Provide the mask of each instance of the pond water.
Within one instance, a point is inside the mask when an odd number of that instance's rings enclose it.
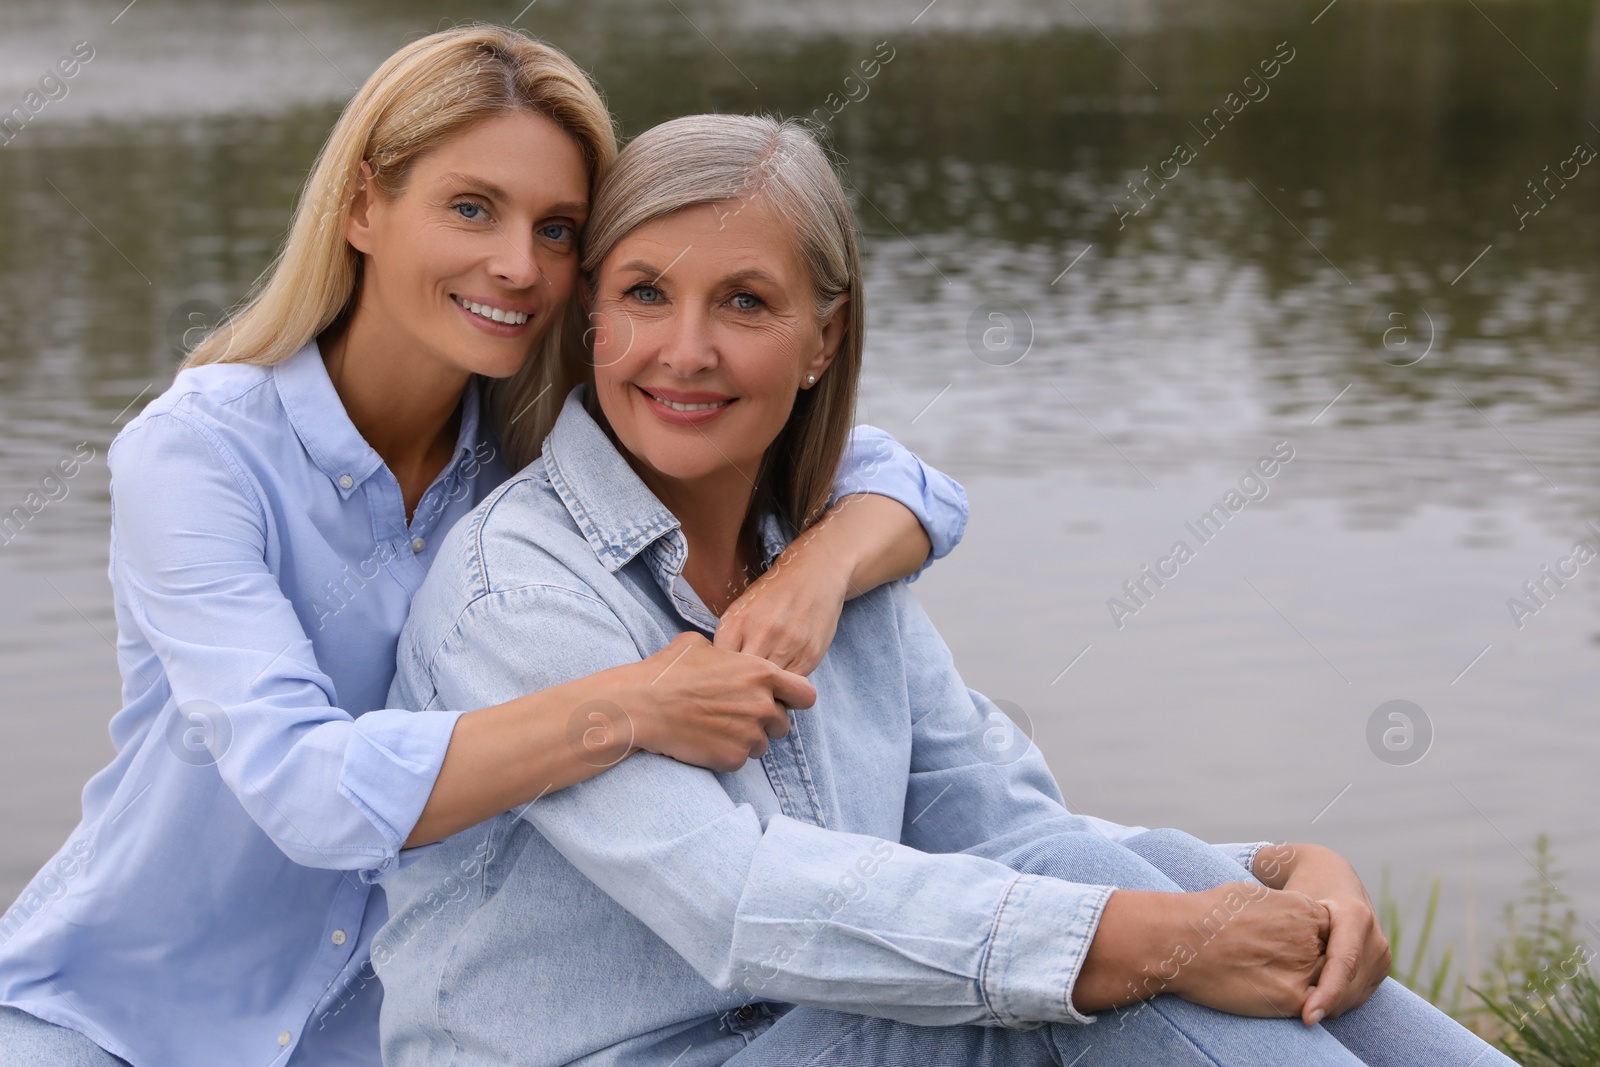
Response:
[[[1521,894],[1535,835],[1548,832],[1579,915],[1599,924],[1600,563],[1579,565],[1573,543],[1599,544],[1600,166],[1600,3],[1169,2],[714,0],[454,4],[11,0],[0,15],[0,112],[82,41],[92,58],[0,151],[0,514],[23,502],[62,458],[81,460],[44,508],[0,544],[0,899],[9,901],[76,822],[81,784],[111,755],[105,724],[119,702],[106,550],[106,445],[125,421],[170,382],[191,316],[237,301],[272,255],[313,154],[351,89],[400,43],[457,19],[514,20],[574,53],[604,85],[625,135],[691,110],[752,110],[812,116],[832,131],[865,235],[870,322],[862,414],[965,482],[974,508],[966,544],[917,586],[972,685],[1018,710],[1076,808],[1130,823],[1179,826],[1213,840],[1312,839],[1337,847],[1414,908],[1434,876],[1444,883],[1441,931],[1475,971],[1498,934],[1500,906]]]

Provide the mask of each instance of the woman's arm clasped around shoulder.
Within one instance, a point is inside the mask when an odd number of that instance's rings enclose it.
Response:
[[[740,613],[748,631],[762,636],[738,652],[688,633],[651,658],[459,715],[454,720],[383,709],[353,716],[334,706],[335,684],[316,664],[306,613],[293,603],[268,561],[272,540],[262,498],[227,447],[182,410],[148,421],[113,447],[117,578],[159,663],[132,665],[139,677],[162,672],[177,704],[204,699],[224,708],[232,727],[232,744],[217,768],[251,815],[290,858],[305,865],[352,869],[384,867],[393,849],[429,844],[542,795],[594,776],[633,750],[644,749],[715,770],[735,769],[789,730],[785,707],[808,707],[816,698],[809,681],[749,650],[806,649],[819,660],[837,624],[837,611],[793,609],[814,588],[845,589],[908,575],[927,560],[928,543],[912,510],[881,496],[854,498],[817,524],[816,548],[799,566],[778,566]],[[628,716],[615,730],[581,729],[583,745],[568,741],[575,710],[605,700]],[[314,798],[305,785],[331,779],[340,782],[339,800]],[[958,527],[965,515],[935,511],[927,522]]]
[[[686,632],[657,654],[460,717],[431,795],[407,842],[407,848],[431,843],[553,791],[587,780],[641,748],[715,770],[731,770],[766,751],[768,737],[783,737],[790,727],[784,707],[810,707],[816,694],[809,682],[757,656],[714,648],[704,636]],[[576,716],[583,743],[572,744],[569,733]]]
[[[722,617],[715,639],[715,646],[763,657],[790,671],[808,675],[819,663],[830,645],[845,601],[888,582],[913,575],[929,556],[930,541],[916,515],[895,500],[869,493],[844,497],[816,523],[792,542],[760,579],[752,583]]]
[[[930,487],[908,503],[869,491],[842,497],[772,563],[723,614],[713,643],[696,633],[681,634],[656,655],[460,717],[434,789],[405,845],[414,847],[437,841],[545,793],[584,781],[640,749],[713,770],[731,771],[766,752],[768,739],[786,736],[790,725],[785,708],[810,708],[817,694],[804,677],[818,665],[832,642],[844,601],[878,586],[913,575],[958,542],[967,514],[961,487],[883,435],[847,456],[843,481],[872,488],[876,482],[914,482]],[[577,709],[608,707],[621,708],[623,722],[613,712],[591,717]],[[582,722],[583,746],[569,741],[575,713]]]
[[[958,482],[924,463],[886,432],[864,424],[853,430],[833,489],[834,503],[818,520],[802,532],[722,615],[715,639],[716,647],[758,655],[796,673],[809,674],[819,664],[832,641],[844,602],[889,582],[912,577],[953,550],[964,534],[969,512],[965,492]]]

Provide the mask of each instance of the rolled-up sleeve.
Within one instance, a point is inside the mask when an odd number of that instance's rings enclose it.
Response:
[[[923,527],[931,544],[929,559],[910,579],[914,580],[927,566],[949,554],[963,538],[969,514],[967,497],[962,486],[952,478],[927,465],[886,432],[870,425],[857,425],[852,432],[832,491],[832,500],[863,492],[892,498],[914,513]]]
[[[336,706],[335,686],[319,665],[302,620],[268,564],[269,528],[260,491],[253,479],[204,425],[172,412],[157,416],[119,437],[111,450],[114,560],[136,624],[161,664],[167,695],[181,716],[205,715],[215,769],[249,815],[289,858],[305,866],[364,871],[370,876],[391,868],[433,789],[458,713],[419,716],[403,710],[373,710],[357,718]]]

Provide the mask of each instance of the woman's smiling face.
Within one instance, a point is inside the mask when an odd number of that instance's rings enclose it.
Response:
[[[617,242],[599,268],[592,304],[596,396],[621,445],[647,469],[639,472],[652,484],[651,474],[687,482],[736,469],[753,484],[766,449],[780,433],[809,375],[820,379],[838,347],[848,320],[842,296],[822,322],[818,318],[814,283],[796,248],[792,229],[762,196],[750,199],[692,206],[641,225]]]
[[[588,211],[589,171],[576,141],[546,116],[518,110],[478,122],[415,161],[402,190],[392,199],[372,190],[358,198],[346,236],[366,256],[360,296],[362,310],[380,315],[403,343],[429,351],[442,362],[468,372],[503,378],[515,372],[560,316],[577,284],[578,235]]]

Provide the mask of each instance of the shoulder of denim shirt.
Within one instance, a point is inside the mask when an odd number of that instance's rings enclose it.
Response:
[[[442,594],[451,600],[450,621],[483,597],[538,585],[552,586],[593,597],[592,583],[608,576],[552,486],[542,457],[510,477],[487,496],[447,533],[418,597],[427,596],[434,610],[445,606],[437,601]]]

